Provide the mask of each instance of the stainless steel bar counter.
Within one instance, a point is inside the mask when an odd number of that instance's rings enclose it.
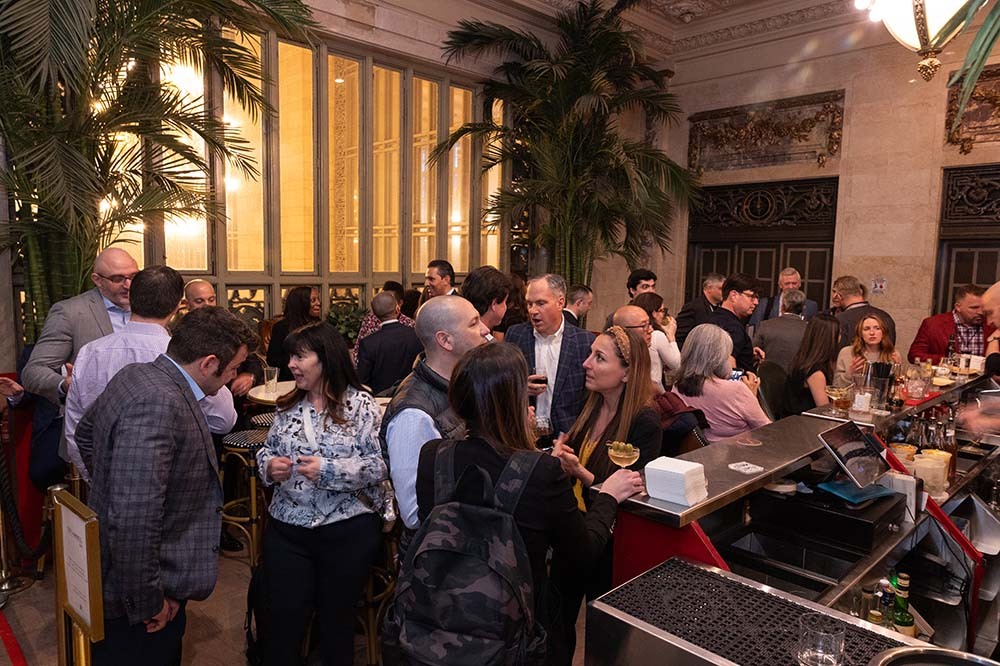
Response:
[[[627,500],[621,509],[673,527],[682,527],[736,501],[808,463],[810,456],[824,447],[817,436],[835,424],[802,416],[792,416],[752,431],[753,438],[761,442],[761,446],[747,446],[736,443],[738,438],[729,438],[679,456],[682,459],[703,464],[708,486],[708,498],[690,507],[659,500],[643,495]],[[761,467],[762,471],[749,475],[730,469],[729,464],[747,462]]]

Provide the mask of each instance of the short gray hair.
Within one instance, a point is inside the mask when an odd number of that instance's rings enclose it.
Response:
[[[729,334],[719,326],[712,324],[702,324],[695,327],[686,338],[683,347],[680,368],[673,377],[673,383],[683,395],[698,396],[702,394],[702,388],[706,379],[713,378],[727,379],[732,371],[728,360],[733,350],[733,341]]]
[[[530,279],[527,284],[529,285],[534,282],[541,281],[545,281],[548,287],[553,291],[565,298],[567,290],[566,282],[562,276],[556,274],[548,273]]]
[[[710,272],[704,276],[702,283],[702,290],[708,289],[711,286],[717,284],[721,286],[725,281],[725,276],[716,272]]]
[[[794,289],[785,292],[782,296],[782,312],[786,313],[799,315],[802,314],[806,296],[801,290]]]
[[[801,277],[800,273],[796,268],[792,267],[786,267],[779,272],[779,277],[786,277],[795,275]]]

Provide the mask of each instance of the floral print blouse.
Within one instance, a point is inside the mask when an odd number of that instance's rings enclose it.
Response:
[[[260,476],[265,486],[274,483],[265,472],[271,458],[284,456],[296,460],[299,456],[312,455],[322,457],[320,475],[312,482],[295,470],[289,479],[277,484],[269,509],[272,517],[285,523],[310,528],[333,523],[373,511],[357,496],[361,492],[372,498],[377,492],[377,487],[388,475],[378,437],[381,419],[380,411],[372,396],[348,386],[343,406],[344,423],[338,424],[316,410],[306,397],[297,405],[276,414],[265,443],[256,453]],[[315,435],[316,447],[310,445],[303,422],[310,418]]]

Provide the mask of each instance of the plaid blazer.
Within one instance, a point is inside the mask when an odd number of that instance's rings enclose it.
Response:
[[[596,336],[589,331],[569,325],[564,325],[557,374],[553,387],[553,399],[550,418],[554,433],[568,432],[579,415],[586,399],[585,382],[585,371],[581,365],[590,354],[590,347]],[[523,353],[530,370],[535,364],[535,341],[533,329],[530,323],[522,323],[509,328],[503,341],[517,347]]]
[[[112,618],[126,616],[131,625],[150,618],[161,610],[165,596],[179,600],[204,599],[212,592],[217,578],[222,502],[216,455],[204,415],[182,372],[163,354],[151,363],[131,364],[120,370],[84,415],[76,432],[81,454],[93,477],[89,504],[99,517],[102,573],[105,617]]]

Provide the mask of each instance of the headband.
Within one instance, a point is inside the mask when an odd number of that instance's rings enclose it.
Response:
[[[631,359],[631,347],[628,335],[622,326],[615,325],[606,329],[605,333],[612,337],[620,354],[623,358],[626,365],[630,365]]]

